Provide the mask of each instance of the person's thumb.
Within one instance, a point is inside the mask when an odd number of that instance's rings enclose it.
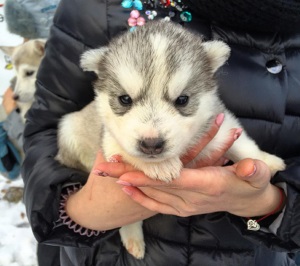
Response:
[[[271,177],[271,173],[268,167],[263,161],[252,159],[246,159],[239,161],[236,165],[236,175],[242,179],[246,181],[252,186],[256,188],[261,188],[267,185],[270,181]]]

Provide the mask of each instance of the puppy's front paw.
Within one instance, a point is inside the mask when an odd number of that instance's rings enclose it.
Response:
[[[286,167],[285,163],[284,162],[281,158],[277,157],[277,156],[266,153],[265,152],[262,160],[268,165],[268,166],[271,172],[272,176],[274,176],[276,172],[284,170]]]
[[[141,168],[144,173],[148,176],[153,179],[160,180],[166,182],[170,182],[174,179],[178,178],[180,174],[180,172],[182,168],[182,164],[179,158],[177,159],[172,159],[164,161],[164,162],[148,164]]]

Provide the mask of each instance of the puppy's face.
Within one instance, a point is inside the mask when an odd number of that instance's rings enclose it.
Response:
[[[27,102],[31,102],[34,100],[35,86],[36,76],[38,68],[38,67],[30,65],[24,64],[23,64],[18,67],[16,78],[17,76],[17,80],[14,92],[14,99],[19,102],[23,103]]]
[[[45,42],[40,40],[31,40],[15,47],[0,47],[3,51],[11,57],[12,63],[16,72],[17,81],[14,90],[14,98],[19,102],[23,103],[28,102],[32,102],[34,98],[35,88],[35,84],[37,72],[42,58],[44,54],[44,48]]]
[[[145,160],[154,161],[159,161],[183,154],[189,146],[193,144],[207,128],[215,109],[216,87],[213,75],[217,68],[228,58],[229,48],[220,42],[204,44],[200,38],[185,31],[181,28],[170,23],[163,22],[153,24],[135,32],[125,34],[111,43],[109,47],[96,50],[89,51],[82,57],[82,66],[87,70],[94,70],[98,75],[98,80],[94,83],[97,94],[98,110],[104,125],[126,152],[135,157],[141,157]],[[221,53],[212,51],[212,48],[223,51]]]

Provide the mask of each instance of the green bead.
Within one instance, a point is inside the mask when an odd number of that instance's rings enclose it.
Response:
[[[181,20],[185,22],[190,22],[192,19],[192,14],[190,12],[186,11],[185,11],[181,13],[180,16]]]

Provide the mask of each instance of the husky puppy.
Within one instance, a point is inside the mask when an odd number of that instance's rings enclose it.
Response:
[[[171,22],[157,21],[148,23],[132,32],[126,33],[112,40],[108,46],[85,52],[81,58],[81,66],[86,71],[94,71],[98,77],[94,84],[96,95],[94,101],[80,111],[68,114],[62,118],[59,126],[58,153],[57,158],[62,164],[90,172],[98,150],[102,149],[106,159],[118,153],[124,160],[142,171],[151,178],[169,182],[178,177],[182,166],[180,156],[193,146],[210,127],[217,114],[225,112],[225,120],[216,136],[199,155],[197,159],[210,155],[213,150],[220,149],[228,138],[230,129],[241,127],[237,119],[225,107],[218,96],[217,83],[214,75],[218,68],[224,64],[230,53],[229,47],[221,41],[204,42],[200,37]],[[284,162],[279,158],[260,150],[253,140],[244,132],[228,151],[225,156],[235,162],[245,158],[254,158],[262,160],[269,166],[272,174],[285,168]],[[120,229],[121,239],[127,250],[138,259],[144,258],[145,248],[141,221],[133,224],[124,226]]]
[[[26,42],[20,45],[14,47],[8,46],[1,46],[0,49],[11,58],[14,68],[16,72],[16,84],[14,90],[14,97],[20,110],[23,121],[25,120],[24,116],[32,104],[34,99],[34,94],[36,90],[35,86],[36,76],[38,69],[44,53],[45,40],[39,39],[35,39]]]

